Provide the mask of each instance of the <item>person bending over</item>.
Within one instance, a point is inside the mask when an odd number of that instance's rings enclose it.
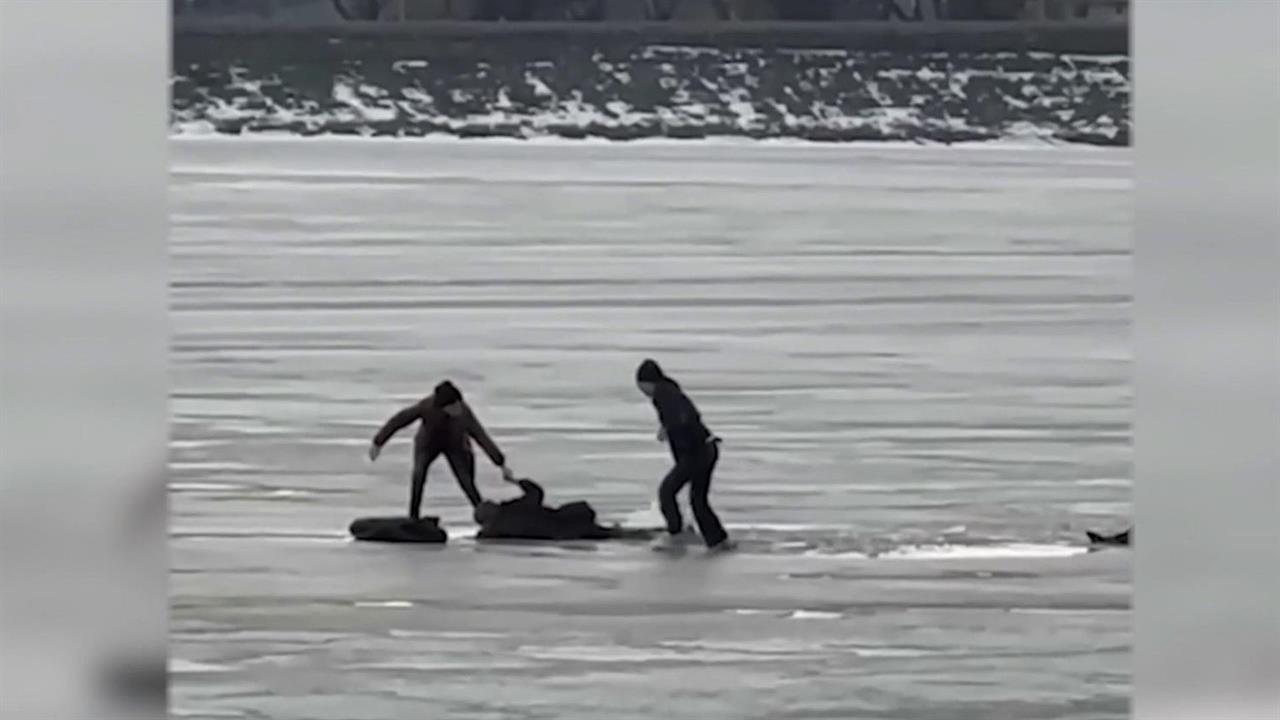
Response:
[[[437,385],[431,395],[395,413],[374,436],[368,454],[371,461],[376,461],[383,447],[397,432],[416,421],[420,423],[414,438],[409,517],[418,520],[429,466],[441,453],[445,456],[456,479],[473,508],[483,501],[475,482],[475,460],[471,440],[475,440],[495,465],[501,469],[504,479],[510,480],[515,477],[507,466],[505,456],[486,431],[457,388],[446,379]]]

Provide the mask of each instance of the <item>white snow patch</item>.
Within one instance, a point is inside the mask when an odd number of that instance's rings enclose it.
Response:
[[[547,98],[551,98],[556,95],[545,82],[527,70],[525,73],[525,82],[532,88],[535,95],[539,97]]]
[[[393,71],[401,73],[408,69],[421,69],[429,66],[429,62],[425,60],[401,60],[393,63],[392,66]]]
[[[335,101],[345,104],[362,120],[377,122],[384,122],[394,120],[398,114],[395,107],[381,107],[367,105],[356,90],[349,82],[342,80],[335,80],[332,90],[332,96]]]
[[[831,619],[839,619],[843,616],[839,613],[823,611],[813,611],[800,609],[802,610],[795,610],[789,617],[789,619],[804,620]]]

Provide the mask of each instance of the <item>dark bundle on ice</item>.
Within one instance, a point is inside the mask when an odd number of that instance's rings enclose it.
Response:
[[[474,519],[480,527],[477,537],[483,539],[568,540],[643,539],[653,537],[650,530],[621,528],[617,526],[607,527],[598,525],[595,510],[585,501],[567,503],[556,508],[547,507],[544,503],[545,493],[538,484],[527,478],[515,481],[522,491],[522,496],[500,503],[484,500],[474,511]]]

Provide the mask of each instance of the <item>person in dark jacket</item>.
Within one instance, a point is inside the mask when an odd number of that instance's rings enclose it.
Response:
[[[731,548],[726,531],[708,501],[712,475],[719,458],[719,439],[706,428],[697,409],[676,381],[667,376],[653,359],[645,359],[638,368],[636,375],[637,386],[651,401],[656,410],[660,424],[658,440],[667,442],[675,463],[660,485],[658,495],[661,510],[667,524],[667,544],[676,544],[676,538],[683,529],[683,521],[675,496],[686,484],[690,486],[690,504],[701,535],[708,548],[718,550]]]
[[[608,527],[598,525],[595,510],[585,501],[567,503],[556,508],[545,506],[545,491],[536,483],[530,479],[508,480],[521,488],[523,495],[501,503],[484,500],[474,510],[474,519],[480,527],[477,537],[481,539],[568,540],[649,539],[653,536],[649,530],[624,528],[616,526]]]
[[[385,443],[400,430],[417,420],[420,424],[414,438],[409,518],[418,519],[429,466],[441,453],[445,456],[456,479],[473,508],[483,501],[475,482],[475,461],[471,440],[475,440],[495,465],[501,469],[505,480],[515,477],[506,465],[506,459],[454,385],[447,380],[438,384],[431,395],[395,413],[376,434],[368,451],[370,461],[376,461]]]

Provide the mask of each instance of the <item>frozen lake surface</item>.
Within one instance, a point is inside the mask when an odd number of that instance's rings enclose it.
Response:
[[[687,718],[837,718],[923,720],[1096,720],[1126,717],[1130,684],[1130,555],[1125,551],[1084,552],[1083,529],[1123,530],[1130,520],[1130,151],[1089,148],[829,146],[774,143],[447,142],[349,139],[189,138],[173,141],[172,707],[174,717],[336,720]],[[477,545],[463,498],[442,460],[431,471],[424,512],[440,515],[455,538],[444,549],[355,545],[344,538],[353,516],[404,512],[411,431],[397,438],[374,466],[363,457],[370,436],[391,412],[453,377],[520,473],[540,480],[554,503],[587,498],[606,519],[652,526],[656,485],[669,464],[652,409],[631,382],[637,362],[655,356],[686,388],[724,444],[712,500],[742,548],[732,556],[668,558],[637,544]],[[481,492],[503,498],[511,493],[482,455],[478,459]]]

